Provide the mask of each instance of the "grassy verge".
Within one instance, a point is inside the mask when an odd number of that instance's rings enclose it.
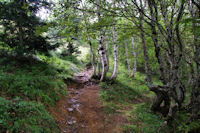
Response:
[[[59,95],[67,95],[65,79],[66,80],[73,77],[73,74],[79,71],[79,67],[70,60],[63,60],[57,57],[50,57],[39,55],[37,60],[29,57],[18,58],[15,56],[4,55],[0,55],[0,132],[59,132],[56,124],[52,116],[47,112],[46,108],[55,104],[55,102],[59,100]]]
[[[125,125],[124,126],[124,132],[127,133],[138,133],[142,132],[149,133],[163,132],[161,128],[164,121],[162,118],[150,111],[150,103],[152,102],[154,93],[150,92],[146,84],[145,79],[145,74],[141,73],[142,72],[137,72],[134,79],[130,78],[128,75],[127,68],[124,67],[126,66],[120,65],[119,68],[119,73],[116,81],[112,82],[108,81],[100,83],[102,90],[100,94],[102,100],[105,106],[105,112],[109,114],[116,113],[121,113],[126,116],[129,121],[129,124]],[[108,77],[112,75],[112,70],[108,73]],[[160,83],[159,82],[155,77],[154,80],[156,83]]]

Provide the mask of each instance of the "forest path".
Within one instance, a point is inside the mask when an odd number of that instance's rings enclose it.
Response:
[[[92,74],[92,70],[90,69],[86,69],[76,75],[75,76],[75,80],[70,83],[68,83],[68,96],[62,97],[61,98],[58,102],[55,107],[50,108],[50,112],[53,116],[57,123],[62,133],[121,133],[122,127],[121,125],[127,121],[126,118],[121,115],[117,114],[108,115],[104,113],[104,107],[100,100],[99,95],[99,91],[100,93],[101,89],[98,84],[91,81],[90,81]]]

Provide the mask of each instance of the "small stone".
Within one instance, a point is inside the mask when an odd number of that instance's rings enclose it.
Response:
[[[67,123],[68,125],[72,125],[74,123],[72,121],[68,121]]]
[[[68,108],[68,111],[71,112],[73,111],[73,108]]]
[[[82,123],[81,126],[82,128],[85,127]]]
[[[79,94],[81,92],[76,91],[75,94]]]
[[[73,120],[72,123],[75,124],[76,122],[76,120]]]
[[[80,104],[75,104],[71,106],[74,108],[79,108]]]
[[[71,98],[71,102],[75,103],[79,101],[78,100],[73,98],[72,100]]]

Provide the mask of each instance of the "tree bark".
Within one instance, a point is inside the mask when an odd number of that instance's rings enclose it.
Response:
[[[67,48],[67,55],[70,56],[72,55],[74,51],[73,47],[73,43],[69,41]]]
[[[125,51],[127,64],[128,68],[129,76],[131,75],[131,67],[129,59],[128,51],[128,47],[127,40],[125,40]]]
[[[23,37],[22,33],[23,35],[22,31],[23,31],[20,23],[19,28],[19,43],[20,41],[19,46],[20,44],[19,48],[22,49],[23,47]]]
[[[192,115],[191,117],[192,119],[196,119],[198,116],[198,112],[200,109],[200,54],[199,56],[200,50],[200,37],[197,35],[199,34],[197,30],[198,29],[197,26],[200,25],[200,23],[197,23],[193,22],[192,27],[194,31],[193,32],[193,39],[194,57],[191,58],[192,61],[189,62],[189,64],[191,68],[191,83],[192,89],[190,101],[190,106]],[[200,17],[200,4],[196,3],[193,0],[192,3],[189,3],[189,9],[191,16],[194,20],[199,17]],[[196,10],[195,7],[191,4],[194,4],[197,8]],[[195,63],[195,65],[191,62],[194,61]]]
[[[142,40],[143,48],[143,52],[145,60],[145,70],[146,80],[149,87],[152,83],[151,74],[150,62],[149,59],[148,50],[146,42],[146,38],[144,32],[141,32],[144,30],[143,25],[143,20],[144,18],[141,12],[140,15],[140,24],[141,34],[140,35]]]
[[[118,74],[119,64],[118,49],[117,34],[117,30],[116,21],[114,17],[113,35],[114,47],[114,59],[115,57],[114,62],[114,69],[113,73],[111,77],[111,80],[115,80]],[[115,8],[115,4],[114,0],[113,1],[114,6]]]
[[[132,78],[134,78],[137,70],[137,52],[136,51],[137,47],[137,43],[135,43],[133,36],[132,38],[132,44],[133,50],[134,62],[133,71]]]
[[[102,68],[102,72],[101,76],[100,81],[103,81],[106,77],[106,72],[107,74],[106,68],[108,64],[107,63],[106,58],[107,60],[106,55],[105,44],[104,37],[102,29],[100,29],[100,33],[99,48],[99,56],[101,60]],[[97,14],[98,20],[100,23],[101,19],[101,14],[99,6],[100,6],[100,1],[98,0],[96,0],[97,10]]]
[[[96,70],[95,59],[93,50],[92,45],[91,39],[90,38],[88,34],[88,39],[90,47],[91,58],[91,62],[93,70],[93,76],[96,77]]]
[[[101,76],[101,66],[100,68],[101,64],[101,58],[98,50],[98,57],[97,68],[98,72],[97,73],[98,78],[102,77]]]
[[[100,43],[99,48],[99,50],[101,59],[102,67],[102,72],[100,81],[103,81],[106,77],[106,73],[107,73],[106,69],[107,65],[106,58],[105,45],[104,36],[101,30],[100,33],[100,40],[99,45]]]
[[[108,73],[109,69],[109,63],[110,65],[109,60],[109,38],[106,39],[108,39],[106,45],[106,52],[104,53],[106,53],[105,57],[106,55],[106,64],[107,62],[106,70]]]

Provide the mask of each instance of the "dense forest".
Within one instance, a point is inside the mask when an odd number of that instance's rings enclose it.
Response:
[[[198,133],[200,129],[200,0],[0,0],[0,133]]]

